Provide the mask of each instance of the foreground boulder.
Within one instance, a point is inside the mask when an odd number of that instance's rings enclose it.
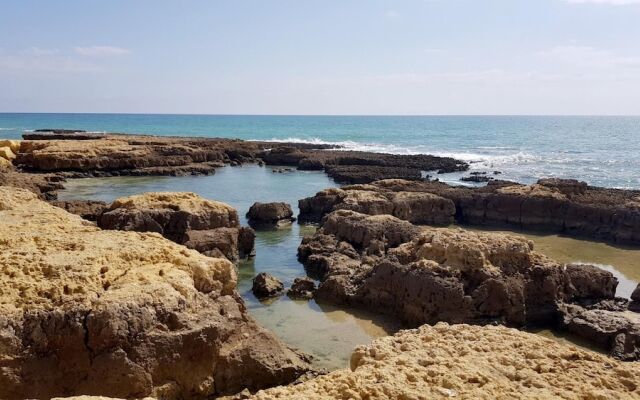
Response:
[[[301,384],[261,391],[251,398],[259,400],[290,399],[446,399],[452,398],[475,399],[529,398],[534,399],[631,399],[640,397],[640,369],[638,363],[625,364],[595,353],[555,342],[537,335],[506,328],[489,326],[449,325],[442,323],[432,327],[426,325],[414,330],[402,331],[393,336],[377,339],[369,345],[356,348],[351,357],[350,369],[340,370],[310,380]]]
[[[264,226],[276,226],[289,224],[294,221],[293,212],[289,204],[282,202],[265,203],[255,202],[250,208],[246,215],[250,225],[259,227]]]
[[[149,396],[171,399],[199,399],[225,393],[235,393],[246,387],[252,390],[290,382],[310,369],[305,358],[279,341],[273,334],[259,326],[250,316],[236,290],[236,270],[228,260],[206,257],[171,242],[154,233],[103,231],[78,217],[38,200],[34,193],[9,187],[0,187],[0,363],[0,399],[47,398],[83,394],[130,398]]]
[[[260,273],[253,279],[252,290],[253,294],[259,299],[264,299],[276,297],[282,295],[284,290],[284,286],[282,282],[273,276],[267,273]]]
[[[252,253],[254,236],[239,224],[237,212],[234,208],[224,203],[207,200],[193,193],[181,192],[170,192],[168,193],[148,193],[117,199],[97,218],[98,226],[105,229],[145,232],[156,232],[167,238],[208,255],[223,255],[234,262]]]
[[[301,220],[319,221],[323,216],[332,211],[346,208],[365,213],[387,213],[419,224],[442,225],[453,222],[453,216],[459,224],[466,224],[541,230],[628,244],[640,244],[640,191],[592,187],[576,180],[544,179],[533,185],[522,185],[512,182],[494,180],[482,188],[455,187],[439,182],[412,181],[392,179],[337,189],[328,189],[299,202]],[[416,210],[413,214],[403,215],[381,198],[392,199],[394,195],[408,192],[415,196],[431,194],[449,202],[450,206],[437,206],[429,209],[429,203],[414,203],[405,209]],[[377,197],[376,208],[369,210],[371,202],[355,191],[371,191],[369,197]],[[422,215],[443,217],[437,221],[419,220]]]

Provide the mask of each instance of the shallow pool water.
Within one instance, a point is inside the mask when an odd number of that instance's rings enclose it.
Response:
[[[264,303],[257,300],[251,292],[252,279],[258,272],[268,272],[282,280],[287,288],[298,277],[307,275],[295,256],[301,239],[314,233],[315,226],[295,224],[276,230],[258,230],[256,240],[256,258],[239,263],[239,291],[252,315],[264,326],[272,330],[285,342],[313,356],[318,367],[333,369],[346,367],[353,347],[368,343],[374,338],[391,334],[401,328],[393,319],[361,311],[335,307],[310,301],[294,301],[285,296]],[[337,186],[323,172],[307,171],[295,171],[287,173],[273,173],[271,167],[246,165],[241,167],[225,167],[218,170],[215,175],[203,177],[121,177],[78,179],[66,182],[66,189],[59,194],[60,199],[92,199],[110,202],[119,197],[151,191],[193,191],[208,199],[226,202],[238,210],[242,224],[246,225],[245,213],[254,202],[284,201],[290,203],[297,212],[297,200],[311,196],[324,188]],[[561,262],[575,262],[594,263],[614,273],[620,281],[617,294],[628,298],[640,279],[640,249],[621,248],[598,242],[568,238],[556,235],[503,231],[523,235],[532,240],[537,250]],[[546,336],[557,337],[554,333],[542,331]]]
[[[243,261],[238,265],[239,277],[238,290],[244,299],[251,314],[264,326],[272,330],[285,342],[313,356],[317,367],[334,369],[346,367],[353,348],[361,344],[367,344],[374,338],[389,335],[399,329],[399,325],[390,319],[365,312],[318,304],[314,301],[294,301],[285,296],[262,304],[251,293],[252,278],[259,272],[268,272],[282,280],[287,288],[296,277],[306,276],[304,268],[297,260],[297,248],[305,235],[311,235],[315,230],[315,226],[295,224],[276,230],[258,230],[256,237],[256,257],[250,260]],[[271,167],[260,167],[253,164],[240,167],[227,167],[218,169],[215,175],[202,177],[120,177],[77,179],[65,183],[66,189],[58,194],[61,200],[74,199],[92,199],[110,202],[119,197],[153,191],[188,191],[195,192],[206,198],[226,202],[238,210],[242,224],[247,225],[245,214],[254,202],[284,201],[290,203],[296,213],[298,200],[312,195],[325,188],[337,185],[322,172],[307,172],[273,173]]]

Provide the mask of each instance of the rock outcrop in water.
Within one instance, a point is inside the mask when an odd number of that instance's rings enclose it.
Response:
[[[310,369],[305,358],[279,341],[273,334],[259,326],[250,316],[236,291],[236,273],[233,264],[224,259],[206,257],[166,240],[158,234],[100,230],[89,222],[39,200],[29,191],[3,186],[0,190],[0,357],[0,399],[45,398],[85,394],[129,398],[155,396],[165,399],[199,399],[218,394],[235,393],[246,387],[252,390],[290,382]]]
[[[370,311],[392,315],[411,327],[443,321],[453,323],[498,323],[513,326],[537,325],[555,328],[560,320],[570,320],[569,305],[592,304],[614,298],[617,280],[611,273],[589,265],[560,264],[534,251],[532,241],[517,236],[442,228],[422,228],[390,215],[368,215],[349,210],[337,210],[326,216],[314,236],[303,239],[298,251],[299,257],[309,274],[321,280],[315,296],[318,301],[364,308]],[[627,321],[631,329],[619,328],[610,338],[615,339],[619,333],[628,334],[620,348],[615,341],[595,341],[622,359],[636,359],[639,346],[633,322],[616,310],[615,315]],[[591,338],[583,332],[582,337]]]
[[[250,228],[240,226],[237,211],[232,207],[224,203],[207,200],[193,193],[179,192],[171,193],[148,193],[117,199],[103,212],[97,218],[98,226],[104,229],[144,232],[156,232],[169,239],[205,254],[215,256],[221,255],[233,261],[251,255],[254,245],[254,235]]]
[[[412,215],[405,216],[386,204],[385,200],[402,193],[430,194],[449,201],[454,204],[455,219],[458,223],[466,224],[542,230],[626,244],[640,244],[640,191],[592,187],[583,182],[573,180],[543,179],[532,185],[522,185],[512,182],[494,181],[484,188],[453,187],[440,182],[417,182],[402,180],[385,180],[366,185],[358,185],[343,188],[344,192],[334,189],[323,190],[313,197],[300,200],[300,220],[317,220],[333,210],[345,208],[371,214],[387,213],[416,223],[436,225],[451,219],[452,208],[448,206],[428,208],[419,215],[430,215],[433,222],[412,220]],[[371,192],[365,198],[363,191]]]
[[[108,206],[105,202],[93,200],[70,200],[62,201],[54,200],[49,202],[49,204],[62,208],[72,214],[78,215],[87,220],[92,221],[97,221],[98,217],[106,210]]]
[[[69,176],[162,175],[210,174],[223,164],[238,165],[249,163],[295,166],[305,170],[324,170],[338,182],[363,183],[388,178],[421,179],[422,171],[450,172],[468,169],[468,164],[451,158],[426,155],[399,155],[331,150],[337,146],[308,144],[257,142],[223,139],[160,137],[113,134],[99,134],[55,130],[51,132],[38,132],[24,135],[25,139],[15,163],[25,170],[48,172],[63,172]]]
[[[403,191],[393,191],[373,185],[353,185],[340,188],[330,188],[319,192],[313,197],[299,200],[300,220],[319,223],[323,216],[335,210],[351,210],[370,215],[388,214],[416,224],[441,225],[448,225],[454,222],[455,208],[453,201],[427,192]]]
[[[376,340],[369,345],[359,347],[352,353],[350,369],[335,371],[300,384],[261,391],[251,398],[258,400],[293,399],[445,399],[451,398],[474,399],[530,398],[541,399],[561,398],[566,399],[632,399],[640,397],[640,369],[638,363],[625,364],[592,352],[561,344],[540,336],[502,327],[437,324],[400,332],[396,335]]]
[[[281,225],[287,225],[294,221],[293,212],[289,204],[283,202],[261,203],[256,201],[250,208],[246,215],[250,225],[257,227],[275,227]]]
[[[252,284],[252,291],[255,296],[259,299],[266,299],[270,298],[277,297],[283,294],[284,290],[284,286],[282,282],[273,276],[267,273],[263,272],[254,277]]]

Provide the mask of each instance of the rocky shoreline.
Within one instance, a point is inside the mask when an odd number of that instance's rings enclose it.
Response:
[[[254,292],[266,298],[283,295],[391,315],[413,329],[355,350],[349,371],[337,371],[300,384],[259,391],[255,399],[316,398],[425,397],[495,397],[505,396],[633,398],[640,395],[637,363],[640,358],[640,285],[630,299],[615,298],[617,279],[609,272],[586,264],[561,264],[535,251],[531,242],[521,237],[448,228],[452,223],[540,230],[625,244],[640,245],[640,191],[598,188],[573,180],[544,179],[531,186],[493,179],[483,188],[456,187],[423,178],[424,172],[443,173],[468,170],[468,164],[454,159],[424,155],[410,156],[346,151],[323,145],[93,133],[52,129],[26,134],[22,143],[10,143],[0,168],[0,345],[0,398],[14,399],[80,395],[200,399],[251,391],[301,382],[316,374],[309,357],[289,347],[253,320],[236,290],[237,273],[233,263],[253,255],[255,230],[241,225],[235,208],[188,193],[150,193],[122,198],[110,204],[94,201],[56,201],[56,192],[65,180],[80,177],[214,174],[217,168],[253,163],[322,171],[344,186],[325,190],[299,201],[299,221],[319,223],[317,232],[300,243],[298,257],[313,280],[299,277],[288,291],[276,278],[262,273],[254,281]],[[293,211],[287,203],[255,203],[246,216],[254,229],[276,229],[295,220]],[[494,325],[549,328],[571,332],[609,353],[609,357],[557,344],[528,333]]]

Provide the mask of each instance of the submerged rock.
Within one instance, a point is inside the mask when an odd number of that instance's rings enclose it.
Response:
[[[393,336],[377,339],[369,345],[356,348],[351,357],[350,369],[338,370],[300,384],[261,391],[251,398],[258,400],[289,399],[440,399],[555,398],[575,399],[592,398],[630,399],[640,397],[640,369],[636,363],[626,364],[595,353],[555,342],[537,335],[506,328],[490,326],[448,325],[442,323],[432,327],[426,325],[414,330],[402,331]]]
[[[89,222],[39,200],[34,194],[25,190],[2,186],[0,190],[0,348],[0,399],[46,398],[82,394],[129,398],[152,396],[167,399],[199,399],[220,394],[235,393],[245,388],[253,390],[290,382],[311,369],[306,358],[285,345],[251,318],[235,289],[237,280],[235,268],[229,260],[206,257],[169,241],[157,234],[101,230]]]
[[[253,226],[275,226],[284,224],[288,224],[294,221],[293,212],[289,204],[283,202],[261,203],[256,201],[250,208],[246,215],[249,221],[249,224]]]
[[[209,255],[222,255],[235,262],[241,257],[249,256],[253,250],[253,240],[255,236],[250,229],[241,227],[238,220],[237,210],[227,204],[205,199],[193,193],[179,192],[169,192],[165,193],[148,193],[117,199],[98,217],[98,224],[101,228],[142,232],[156,232],[171,240]]]
[[[282,295],[284,290],[284,286],[282,282],[273,276],[267,273],[262,272],[258,274],[253,280],[252,291],[255,296],[259,299],[263,299],[275,297]]]
[[[309,300],[313,298],[316,291],[316,287],[315,283],[311,278],[307,277],[303,277],[299,278],[295,278],[295,279],[291,287],[287,292],[287,296],[293,299]]]

